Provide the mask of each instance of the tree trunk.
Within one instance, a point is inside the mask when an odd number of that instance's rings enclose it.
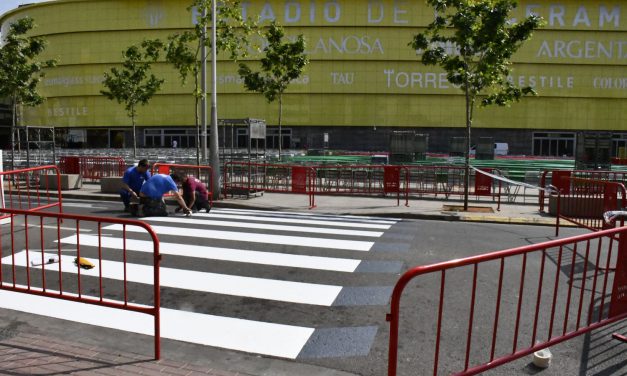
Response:
[[[133,159],[135,160],[137,157],[137,153],[136,134],[136,128],[135,113],[135,108],[131,106],[131,111],[132,129],[132,133],[133,153]]]
[[[466,115],[466,131],[465,154],[464,191],[464,206],[463,210],[468,211],[469,190],[470,180],[470,153],[471,131],[471,124],[472,120],[471,113],[471,103],[468,85],[468,78],[466,75],[465,84]]]
[[[195,101],[195,114],[196,136],[196,164],[200,166],[201,156],[201,132],[199,114],[199,99],[198,95],[199,83],[199,79],[198,75],[199,75],[198,69],[195,69],[195,91],[194,95]]]
[[[11,134],[11,170],[15,170],[15,164],[14,166],[15,156],[15,135],[17,119],[17,105],[15,97],[11,100],[13,101],[13,107],[12,105],[13,111],[12,117]]]
[[[278,125],[279,129],[278,146],[278,157],[279,161],[281,161],[282,143],[282,93],[279,93],[279,110]]]

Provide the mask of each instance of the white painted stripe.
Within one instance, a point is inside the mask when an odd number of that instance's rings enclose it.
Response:
[[[342,288],[341,286],[327,285],[277,280],[192,271],[162,267],[160,270],[161,286],[175,288],[219,294],[239,296],[295,303],[328,306],[332,305]],[[126,263],[127,281],[145,284],[153,284],[153,266]],[[102,260],[102,274],[103,278],[118,280],[123,280],[124,264],[120,262]],[[61,270],[67,273],[78,274],[78,269],[74,264],[75,256],[61,256]],[[21,251],[15,255],[15,265],[26,267],[26,251]],[[90,270],[81,270],[81,275],[99,277],[98,267]],[[12,265],[11,256],[6,256],[2,261],[4,265]],[[41,259],[41,252],[31,252],[29,256]],[[44,258],[54,257],[57,255],[44,253]]]
[[[237,262],[279,266],[343,272],[354,272],[360,263],[360,260],[352,259],[323,257],[277,253],[213,247],[173,243],[160,242],[160,253],[170,255]],[[150,241],[127,239],[126,244],[127,250],[152,253],[154,244]],[[101,241],[101,246],[110,249],[123,249],[123,239],[103,237]],[[91,246],[98,247],[99,243],[97,236],[87,235],[80,235],[80,246]],[[72,236],[60,240],[65,244],[77,244],[77,236]]]
[[[269,217],[257,215],[253,216],[247,215],[239,215],[236,213],[232,213],[228,212],[223,214],[219,211],[214,209],[209,213],[195,213],[193,217],[222,218],[229,219],[246,220],[260,222],[269,222],[284,223],[303,224],[320,225],[332,227],[350,227],[368,229],[373,229],[386,230],[390,228],[391,224],[351,223],[353,222],[335,221],[326,219],[324,220],[290,218],[274,217]]]
[[[148,222],[174,223],[178,224],[201,225],[207,226],[230,227],[249,229],[271,230],[278,231],[306,233],[314,233],[349,236],[372,237],[380,237],[384,232],[339,229],[304,226],[290,226],[269,224],[253,223],[246,223],[229,221],[211,220],[198,219],[188,218],[184,216],[178,216],[174,217],[151,217],[141,218],[139,219]]]
[[[62,207],[75,207],[82,208],[101,209],[108,209],[108,207],[102,206],[97,206],[92,204],[86,203],[81,203],[67,202],[63,201]]]
[[[218,209],[211,209],[221,212],[230,212],[253,213],[270,216],[294,216],[312,218],[312,217],[320,219],[329,219],[360,222],[378,223],[389,224],[393,224],[401,220],[400,218],[378,217],[361,216],[341,215],[322,214],[297,212],[275,211],[264,210],[242,209],[220,208]]]
[[[51,225],[45,225],[41,226],[37,225],[29,225],[29,227],[34,227],[38,228],[42,227],[44,228],[57,230],[58,229],[66,231],[69,231],[76,232],[76,228],[74,227],[67,227]],[[90,232],[93,230],[84,228],[80,228],[81,233],[86,232]]]
[[[218,316],[161,308],[161,334],[163,338],[240,351],[292,359],[296,358],[315,330],[311,328],[286,325]],[[22,293],[0,290],[0,307],[54,318],[152,336],[154,332],[154,320],[151,315],[117,309],[38,296]]]
[[[375,242],[345,240],[341,240],[326,238],[318,238],[278,235],[274,235],[242,232],[232,232],[212,230],[206,230],[180,227],[162,226],[152,226],[153,230],[159,235],[169,235],[210,239],[216,239],[233,241],[299,246],[357,251],[369,251]],[[140,232],[145,233],[145,229],[135,226],[126,226],[126,232]],[[102,228],[108,230],[122,231],[124,226],[119,224],[115,224]]]

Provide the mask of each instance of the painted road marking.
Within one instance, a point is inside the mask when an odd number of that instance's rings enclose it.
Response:
[[[323,220],[327,220],[331,219],[339,221],[366,222],[369,223],[394,224],[402,219],[398,218],[378,217],[342,215],[332,215],[312,213],[276,211],[271,211],[247,209],[240,209],[220,208],[215,211],[222,213],[232,212],[247,213],[251,213],[261,215],[279,217],[298,217],[315,218]]]
[[[185,270],[161,267],[160,272],[161,286],[226,295],[230,295],[304,304],[331,306],[342,290],[341,286],[317,284],[238,276]],[[81,275],[98,277],[102,271],[102,278],[118,280],[123,280],[124,272],[124,263],[106,260],[102,260],[102,269],[81,270]],[[145,284],[153,284],[153,276],[154,270],[152,266],[127,263],[126,267],[127,281]],[[78,269],[74,264],[75,257],[61,255],[61,269],[67,273],[78,274]],[[15,254],[15,266],[27,267],[26,250]],[[4,265],[12,265],[12,256],[6,256],[1,260]],[[30,252],[29,256],[35,260],[42,258],[40,252]],[[44,254],[44,259],[59,256],[54,254]],[[36,266],[30,268],[42,268]]]
[[[298,246],[332,249],[338,249],[356,251],[369,251],[375,243],[373,242],[348,240],[342,240],[326,238],[319,238],[277,235],[241,232],[234,232],[196,229],[179,227],[163,226],[152,226],[153,230],[159,235],[169,235],[210,239],[228,240],[231,241]],[[145,229],[135,226],[130,225],[125,227],[127,232],[140,232],[145,233]],[[122,231],[125,226],[118,224],[103,227],[104,230],[109,230]]]
[[[161,308],[161,336],[164,338],[192,343],[291,359],[296,358],[314,332],[314,328],[302,327],[225,317]],[[54,318],[152,336],[154,332],[154,319],[150,315],[123,310],[44,297],[22,293],[0,290],[0,307]]]
[[[253,223],[247,223],[228,221],[198,219],[188,218],[184,216],[178,216],[176,217],[148,217],[139,219],[148,222],[159,222],[195,225],[231,227],[250,229],[256,229],[280,231],[306,233],[315,233],[335,235],[370,237],[379,237],[383,235],[383,232],[325,228],[305,226],[290,226],[269,224]],[[253,217],[248,218],[253,220]]]
[[[345,272],[354,272],[360,264],[360,260],[352,259],[323,257],[266,252],[182,244],[160,242],[160,253],[170,255],[227,261],[300,268]],[[127,250],[142,252],[153,253],[153,241],[126,239]],[[123,246],[123,239],[102,237],[100,243],[102,247],[121,250]],[[98,247],[99,241],[97,236],[80,235],[80,245]],[[77,244],[77,236],[71,236],[60,240],[66,244]]]
[[[44,228],[57,230],[58,229],[65,231],[71,231],[76,232],[76,228],[74,227],[68,227],[49,225],[45,225],[41,226],[32,224],[29,224],[28,227]],[[84,228],[80,228],[80,232],[90,232],[93,230]]]
[[[195,213],[193,217],[220,218],[231,219],[248,220],[260,222],[268,222],[285,223],[302,224],[321,225],[333,227],[351,227],[369,229],[375,229],[386,230],[390,229],[391,224],[354,223],[342,221],[335,221],[327,219],[316,220],[314,219],[305,219],[263,216],[257,215],[253,216],[245,215],[240,215],[236,213],[225,212],[214,209],[209,213]]]

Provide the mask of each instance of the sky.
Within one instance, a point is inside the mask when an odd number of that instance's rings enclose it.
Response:
[[[19,5],[31,3],[37,3],[42,2],[47,0],[0,0],[0,15],[6,13],[6,12],[19,6]]]

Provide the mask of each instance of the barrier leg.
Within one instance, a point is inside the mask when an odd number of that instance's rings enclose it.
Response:
[[[612,336],[613,338],[622,342],[627,343],[627,336],[622,335],[617,333],[613,333]]]

